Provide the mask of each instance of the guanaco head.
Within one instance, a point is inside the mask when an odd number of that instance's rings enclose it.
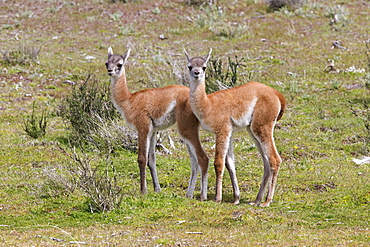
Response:
[[[125,53],[127,54],[121,55],[113,54],[112,48],[110,46],[108,49],[108,58],[105,64],[109,76],[114,77],[118,77],[124,69],[123,66],[127,60],[127,57],[128,59],[130,53],[130,49]]]
[[[209,60],[212,50],[210,47],[210,50],[207,55],[206,55],[203,57],[195,57],[190,59],[190,58],[187,52],[184,47],[184,52],[188,62],[188,67],[190,75],[191,80],[199,81],[205,79],[205,72],[208,60]]]

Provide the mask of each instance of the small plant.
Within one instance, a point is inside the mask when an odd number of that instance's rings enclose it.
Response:
[[[307,0],[265,0],[269,5],[269,9],[274,10],[272,11],[278,10],[284,7],[286,7],[289,9],[295,9],[305,4]]]
[[[225,24],[223,25],[215,25],[211,27],[210,28],[210,29],[217,37],[229,39],[236,38],[240,38],[246,35],[246,31],[248,28],[248,26],[247,25],[239,24]]]
[[[365,53],[367,66],[368,67],[367,72],[364,78],[363,77],[364,83],[366,88],[370,90],[370,38],[369,40],[365,41],[365,45],[366,49]]]
[[[41,182],[35,186],[31,186],[35,191],[36,195],[42,198],[48,198],[60,196],[67,196],[72,194],[79,188],[77,178],[75,175],[77,167],[68,167],[68,169],[62,165],[59,164],[54,167],[45,167],[42,171],[43,178]]]
[[[119,28],[119,34],[125,36],[129,36],[135,33],[135,28],[131,25],[126,25],[124,26]]]
[[[199,26],[197,27],[203,28],[207,27],[209,28],[213,26],[219,26],[224,17],[222,9],[217,7],[214,5],[208,5],[210,6],[200,8],[204,11],[202,12],[197,16],[196,23]]]
[[[47,115],[44,110],[43,112],[42,110],[41,116],[37,116],[36,113],[36,102],[33,102],[33,106],[31,115],[27,116],[25,120],[24,121],[24,131],[31,137],[35,139],[45,136],[46,132],[47,122]]]
[[[224,66],[222,60],[218,58],[209,60],[210,66],[208,67],[207,82],[208,82],[207,87],[207,93],[209,93],[224,89],[235,87],[237,85],[239,76],[238,72],[238,68],[246,66],[243,64],[244,58],[239,59],[236,55],[234,61],[228,56],[228,62],[226,66]]]
[[[7,64],[16,65],[28,65],[38,61],[37,60],[38,56],[41,50],[41,46],[36,47],[36,46],[28,44],[29,43],[22,43],[24,44],[19,44],[18,48],[13,50],[8,51],[8,50],[4,51],[0,51],[2,53],[3,57],[3,62]]]
[[[365,45],[366,49],[365,53],[367,66],[368,66],[368,70],[370,73],[370,39],[366,41],[365,40]]]
[[[150,11],[154,14],[158,14],[156,15],[160,14],[161,11],[160,11],[159,7],[157,7],[151,10],[153,11]]]
[[[202,5],[207,4],[211,5],[215,3],[217,1],[211,0],[186,0],[186,4],[191,5],[201,6]]]
[[[139,2],[142,0],[110,0],[111,3],[130,3]]]
[[[364,143],[364,151],[366,154],[370,153],[370,103],[368,100],[364,100],[361,102],[349,102],[350,104],[350,108],[352,112],[353,115],[359,118],[363,121],[364,128],[362,134],[358,134],[359,139]]]
[[[330,19],[330,23],[329,24],[332,28],[332,29],[336,31],[339,30],[340,27],[343,27],[347,25],[348,23],[348,17],[347,17],[349,14],[345,6],[341,5],[335,5],[334,7],[330,6],[327,7],[327,12],[324,17],[328,17]]]
[[[114,14],[109,14],[110,18],[115,22],[116,22],[118,21],[122,18],[123,14],[121,11],[117,11],[119,12],[115,12]]]
[[[13,30],[15,28],[19,27],[20,24],[18,20],[16,20],[14,24],[4,24],[1,26],[0,27],[1,32],[3,30]]]
[[[96,147],[101,151],[105,150],[106,152],[110,152],[117,149],[122,148],[132,151],[137,151],[137,134],[126,126],[124,123],[124,121],[119,118],[115,119],[110,118],[104,119],[97,114],[95,114],[92,120],[97,127],[95,130],[90,131],[89,135],[87,139],[89,143],[94,145]]]

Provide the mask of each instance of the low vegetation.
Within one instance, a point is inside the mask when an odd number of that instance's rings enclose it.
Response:
[[[37,46],[32,44],[30,44],[27,42],[23,42],[18,44],[18,47],[14,47],[13,49],[9,50],[1,51],[1,52],[3,56],[3,60],[2,58],[3,63],[10,65],[29,65],[33,63],[37,63],[38,61],[38,56],[41,51],[41,46]]]
[[[365,160],[370,156],[370,56],[368,25],[369,2],[345,0],[329,2],[321,0],[293,1],[186,1],[139,1],[84,0],[78,1],[19,1],[6,1],[0,7],[1,54],[0,87],[0,156],[0,241],[7,246],[56,246],[63,245],[114,246],[243,246],[256,245],[279,246],[366,246],[369,239],[370,168],[368,162],[356,163],[352,159]],[[157,164],[162,193],[154,193],[149,185],[149,195],[140,195],[135,132],[129,129],[110,102],[109,79],[104,65],[109,45],[119,54],[132,49],[126,68],[129,86],[132,92],[147,88],[176,84],[188,85],[186,60],[182,52],[184,46],[191,55],[204,55],[212,48],[212,56],[207,69],[208,93],[254,80],[264,83],[281,91],[288,101],[287,111],[276,127],[275,136],[277,147],[283,159],[274,201],[269,208],[252,207],[248,203],[256,196],[263,170],[257,149],[244,131],[234,135],[237,172],[241,194],[241,205],[232,205],[232,188],[226,173],[224,177],[224,203],[213,203],[215,179],[213,166],[214,138],[209,132],[201,131],[202,144],[210,158],[208,202],[199,201],[199,183],[196,188],[195,199],[185,198],[190,172],[190,161],[184,144],[174,128],[158,135],[161,144],[168,152],[158,149]]]

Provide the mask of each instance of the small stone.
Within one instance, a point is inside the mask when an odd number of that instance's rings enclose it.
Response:
[[[163,35],[165,34],[160,34],[159,37],[161,40],[162,40],[169,39]]]

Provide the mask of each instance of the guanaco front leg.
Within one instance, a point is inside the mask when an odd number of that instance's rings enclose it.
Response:
[[[161,191],[157,173],[156,168],[156,158],[155,154],[156,146],[156,132],[153,132],[150,138],[149,152],[148,155],[148,166],[152,177],[154,190],[155,192],[159,192]]]
[[[141,191],[144,195],[147,193],[146,170],[146,166],[148,165],[152,176],[154,189],[156,192],[160,192],[160,188],[158,178],[156,171],[155,159],[156,133],[152,133],[148,130],[144,131],[138,133],[138,162],[140,173],[140,177]]]
[[[147,162],[148,152],[149,142],[150,140],[148,134],[145,134],[139,133],[138,138],[138,163],[140,174],[140,185],[141,193],[146,194],[147,192],[146,172],[146,168]]]
[[[220,203],[222,200],[222,183],[225,166],[225,160],[228,152],[230,139],[231,135],[231,131],[227,131],[223,130],[218,133],[216,133],[216,145],[215,156],[214,165],[216,176],[216,189],[215,202]]]
[[[183,119],[183,118],[191,120],[187,122],[183,121],[178,121],[178,127],[179,133],[183,139],[186,144],[188,151],[190,155],[191,167],[191,176],[188,189],[186,196],[189,198],[193,198],[193,195],[198,175],[200,169],[201,173],[201,184],[200,200],[207,200],[208,169],[209,161],[208,157],[201,145],[198,132],[199,132],[199,122],[196,117],[193,113],[188,102],[187,102],[185,107],[183,111],[177,113],[180,115],[176,117],[179,119]]]

